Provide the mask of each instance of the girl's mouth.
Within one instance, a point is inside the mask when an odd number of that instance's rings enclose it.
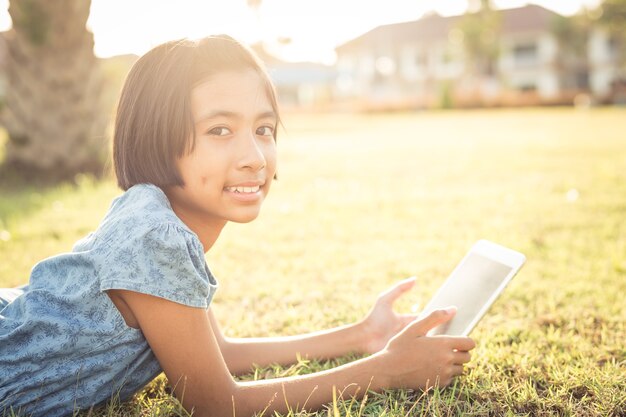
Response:
[[[240,186],[226,187],[225,190],[230,192],[239,193],[255,193],[259,191],[260,190],[260,186],[256,185],[258,186],[253,186],[249,187],[245,186]]]

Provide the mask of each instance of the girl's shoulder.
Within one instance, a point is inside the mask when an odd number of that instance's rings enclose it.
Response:
[[[168,219],[178,219],[174,213],[167,197],[162,189],[152,184],[137,184],[130,188],[120,196],[114,199],[108,212],[105,218],[132,218],[139,222],[144,221],[152,221]]]
[[[199,242],[197,235],[182,222],[175,214],[164,192],[157,186],[150,184],[137,184],[115,199],[96,232],[97,237],[102,241],[107,242],[132,239],[136,237],[160,231],[167,231],[169,235],[174,232],[187,240]]]
[[[207,308],[217,284],[206,264],[202,245],[196,234],[189,229],[174,213],[164,192],[154,185],[140,184],[131,188],[114,201],[109,212],[95,234],[97,243],[91,252],[97,260],[100,290],[123,289],[153,295],[195,307]]]

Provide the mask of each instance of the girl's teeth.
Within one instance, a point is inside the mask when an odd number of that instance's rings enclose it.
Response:
[[[253,193],[258,191],[260,187],[258,186],[254,186],[256,187],[227,187],[227,190],[232,192],[245,193]]]

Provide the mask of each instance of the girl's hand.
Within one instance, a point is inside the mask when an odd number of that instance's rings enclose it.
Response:
[[[469,351],[475,347],[474,341],[468,337],[446,336],[426,336],[429,330],[451,319],[455,313],[455,308],[443,310],[436,310],[424,319],[415,321],[390,340],[384,350],[379,353],[382,357],[383,362],[382,371],[385,375],[385,385],[394,388],[428,389],[434,386],[444,387],[450,384],[454,377],[461,375],[463,371],[463,364],[467,363],[471,358]]]
[[[390,339],[416,319],[418,315],[408,314],[396,314],[393,310],[393,304],[400,296],[411,289],[415,283],[415,276],[401,281],[384,292],[379,295],[374,305],[362,323],[365,330],[365,339],[363,350],[366,353],[374,353],[379,351],[385,347]]]

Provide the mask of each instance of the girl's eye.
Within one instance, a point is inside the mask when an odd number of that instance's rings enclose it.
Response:
[[[221,136],[225,136],[231,133],[231,132],[228,128],[221,126],[219,127],[215,127],[209,130],[207,133],[211,135]]]
[[[274,132],[274,131],[273,127],[269,126],[263,126],[259,128],[258,128],[256,132],[257,135],[266,136],[273,136]]]

